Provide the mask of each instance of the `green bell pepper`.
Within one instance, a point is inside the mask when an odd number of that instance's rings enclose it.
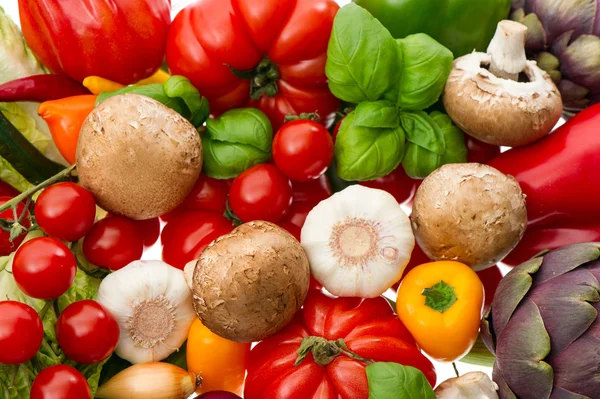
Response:
[[[495,32],[498,21],[508,18],[512,0],[354,0],[355,3],[366,9],[386,27],[395,38],[402,38],[415,33],[426,33],[451,50],[456,58],[471,52],[475,49],[479,51],[486,51],[487,47]]]

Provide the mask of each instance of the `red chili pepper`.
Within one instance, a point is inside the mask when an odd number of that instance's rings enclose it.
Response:
[[[81,83],[75,81],[64,75],[47,74],[36,75],[10,81],[4,84],[0,85],[0,102],[15,102],[20,101],[43,102],[73,96],[85,94],[90,94],[89,90],[84,87]]]
[[[600,240],[600,208],[597,203],[600,196],[600,185],[597,180],[600,170],[600,103],[579,113],[547,137],[529,146],[512,149],[491,160],[490,165],[505,173],[515,177],[526,195],[528,214],[528,227],[524,237],[518,246],[505,258],[504,262],[513,266],[521,263],[545,249],[553,249],[570,244]]]

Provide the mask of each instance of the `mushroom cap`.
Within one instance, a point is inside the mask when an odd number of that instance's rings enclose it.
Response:
[[[304,302],[308,291],[310,279],[310,270],[307,256],[300,244],[290,233],[271,223],[262,221],[253,221],[239,226],[230,233],[218,238],[203,251],[194,270],[193,281],[193,305],[198,316],[205,326],[219,336],[236,342],[250,342],[259,341],[277,332],[291,321]]]
[[[448,164],[441,167],[424,179],[416,194],[411,219],[416,240],[426,255],[435,260],[450,260],[464,263],[476,270],[481,270],[500,262],[519,242],[523,236],[527,225],[527,213],[525,197],[517,181],[511,176],[505,175],[491,166],[474,163],[466,164]]]
[[[548,134],[556,124],[562,113],[562,101],[559,91],[547,73],[540,69],[534,61],[527,61],[526,66],[522,73],[528,78],[529,82],[519,82],[497,77],[484,67],[491,64],[491,54],[473,52],[455,60],[453,69],[450,74],[442,96],[444,107],[451,118],[466,134],[489,144],[514,147],[527,145],[538,140]]]
[[[195,128],[182,116],[154,99],[136,94],[125,94],[112,97],[104,101],[93,110],[84,122],[80,133],[77,150],[77,168],[81,184],[93,194],[99,206],[111,213],[138,220],[154,218],[169,212],[183,202],[200,175],[202,163],[202,149],[199,135]]]

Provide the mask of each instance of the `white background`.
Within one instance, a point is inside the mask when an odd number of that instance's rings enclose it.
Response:
[[[454,370],[452,368],[449,364],[444,364],[436,363],[436,369],[438,373],[438,383],[455,376]],[[1,0],[0,4],[9,15],[18,23],[18,0]],[[462,363],[458,363],[458,368],[461,374],[469,371],[478,370],[489,372],[492,370],[481,367],[478,367]],[[189,0],[172,0],[173,10],[173,16],[184,7],[184,6],[193,2]],[[156,259],[160,258],[160,246],[156,246],[144,254],[144,258]],[[350,2],[349,0],[336,0],[340,5],[344,5]],[[254,0],[258,2],[262,0]]]

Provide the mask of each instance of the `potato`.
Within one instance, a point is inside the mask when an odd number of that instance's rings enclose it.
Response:
[[[200,137],[195,128],[181,115],[151,98],[134,94],[125,94],[109,98],[97,106],[85,120],[80,133],[77,150],[77,168],[81,184],[93,194],[99,206],[111,213],[138,220],[153,218],[164,214],[175,208],[186,198],[200,174],[202,162],[202,151]]]
[[[468,164],[448,164],[436,170],[423,181],[416,193],[411,220],[416,240],[424,252],[431,258],[437,260],[452,260],[464,263],[476,270],[481,270],[491,266],[502,260],[520,241],[525,231],[527,223],[527,213],[524,195],[516,180],[487,165],[470,163]]]
[[[232,341],[243,342],[259,341],[277,332],[290,322],[305,300],[309,286],[310,272],[308,259],[303,249],[293,236],[274,224],[261,221],[255,221],[241,225],[228,234],[218,238],[203,251],[194,270],[193,281],[193,306],[202,323],[214,333]]]

